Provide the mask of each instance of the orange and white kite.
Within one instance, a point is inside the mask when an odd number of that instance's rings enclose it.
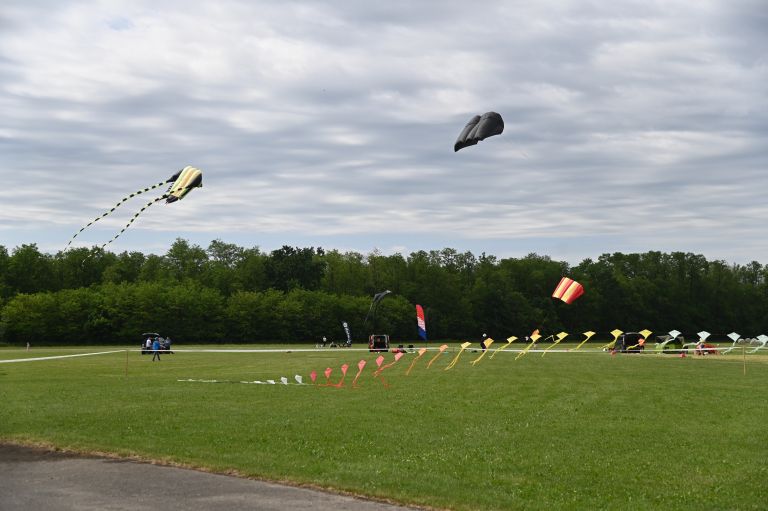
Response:
[[[584,289],[581,284],[567,277],[563,277],[555,289],[552,295],[553,298],[557,298],[568,304],[570,304],[578,298],[584,293]]]

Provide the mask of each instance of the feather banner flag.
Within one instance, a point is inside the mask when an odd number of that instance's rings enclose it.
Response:
[[[591,337],[595,335],[595,332],[591,331],[587,331],[582,334],[586,337],[585,338],[573,351],[575,351],[582,347]]]
[[[418,352],[418,356],[412,361],[408,369],[405,374],[409,375],[414,366],[419,359],[427,352],[427,348],[420,348]]]
[[[357,386],[357,382],[363,370],[366,365],[366,360],[361,359],[358,363],[358,371],[354,379],[353,380],[352,386],[355,387]]]
[[[421,339],[425,341],[427,340],[426,327],[424,311],[421,305],[417,304],[416,307],[417,322],[418,328],[418,334]]]
[[[568,304],[570,304],[578,298],[584,293],[584,289],[582,285],[575,281],[567,277],[563,277],[555,289],[552,295],[553,298],[557,298]]]
[[[517,338],[516,336],[512,336],[508,338],[507,337],[507,342],[505,345],[501,346],[495,350],[494,351],[491,355],[490,358],[492,359],[499,352],[505,349],[511,345]]]
[[[461,355],[471,344],[470,342],[465,342],[460,345],[460,349],[456,356],[454,358],[444,370],[448,370],[453,368],[456,364],[458,360]]]
[[[476,359],[470,362],[473,366],[477,364],[485,355],[487,353],[487,349],[494,343],[493,339],[489,337],[482,342],[485,347],[480,356]]]
[[[566,337],[570,334],[565,332],[561,332],[557,334],[556,333],[555,339],[553,344],[542,352],[542,358],[546,353],[547,351],[553,348],[559,343]]]
[[[429,362],[427,365],[427,369],[429,369],[433,362],[448,348],[448,344],[444,344],[439,347],[438,352]]]
[[[539,333],[539,329],[536,329],[529,337],[531,341],[516,357],[515,360],[519,359],[519,358],[527,353],[535,344],[541,336]]]

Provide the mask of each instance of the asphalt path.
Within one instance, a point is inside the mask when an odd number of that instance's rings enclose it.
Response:
[[[415,509],[305,488],[289,486],[230,476],[127,460],[86,456],[12,445],[0,445],[0,510],[29,511],[51,510],[72,511],[96,510],[145,511],[153,510],[174,511],[275,511],[279,510],[354,511],[393,511]]]

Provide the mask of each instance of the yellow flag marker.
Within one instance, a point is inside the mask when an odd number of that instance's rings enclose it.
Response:
[[[470,342],[466,342],[462,344],[461,343],[460,348],[461,348],[457,354],[454,358],[444,370],[448,370],[454,367],[456,364],[458,360],[461,355],[471,344]]]
[[[639,332],[642,336],[643,336],[638,343],[627,348],[626,347],[627,350],[639,347],[644,345],[650,335],[651,335],[652,331],[645,329]]]
[[[532,342],[518,354],[515,359],[516,360],[527,353],[535,344],[541,336],[539,334],[537,329],[530,337],[531,341]]]
[[[405,374],[409,375],[416,362],[426,353],[427,349],[425,348],[420,348],[418,352],[418,356],[413,360]]]
[[[583,333],[584,336],[585,334],[585,338],[573,351],[579,350],[578,349],[584,344],[593,336],[596,334],[592,331],[588,331]]]
[[[503,350],[505,349],[513,343],[517,338],[516,336],[512,336],[508,338],[507,339],[507,344],[503,345],[498,348],[491,354],[490,358],[492,359],[498,352]]]
[[[434,361],[448,348],[448,345],[444,344],[439,347],[439,351],[438,352],[429,362],[427,366],[427,369],[431,366]]]
[[[542,358],[546,353],[546,352],[553,348],[566,337],[570,334],[565,332],[561,332],[557,334],[556,334],[554,343],[549,347],[542,352]]]
[[[610,342],[602,347],[603,349],[608,348],[613,348],[615,345],[618,339],[623,333],[622,331],[618,329],[614,329],[614,330],[610,332],[614,337],[614,340]]]
[[[491,338],[487,338],[484,342],[484,343],[486,349],[482,350],[482,354],[476,359],[471,362],[473,366],[483,358],[487,352],[487,350],[494,342],[495,341]]]

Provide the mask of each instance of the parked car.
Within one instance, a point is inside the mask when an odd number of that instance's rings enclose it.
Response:
[[[369,352],[380,352],[389,350],[389,336],[385,334],[373,334],[369,336]]]
[[[645,337],[640,333],[631,332],[627,333],[623,333],[616,342],[615,349],[620,352],[636,352],[638,353],[644,351]]]

